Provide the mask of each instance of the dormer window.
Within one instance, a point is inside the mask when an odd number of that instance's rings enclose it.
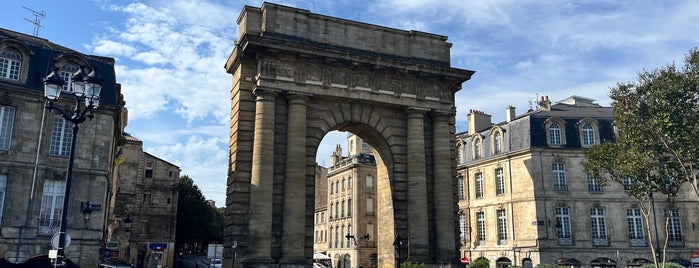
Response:
[[[79,70],[79,66],[77,64],[71,63],[65,63],[61,68],[59,72],[59,75],[65,82],[62,89],[64,92],[68,92],[72,93],[73,92],[71,80],[73,76],[73,74]]]
[[[502,142],[502,132],[499,130],[497,130],[493,132],[492,137],[492,150],[494,155],[501,154],[502,152],[503,145]]]
[[[599,124],[596,119],[588,118],[589,119],[584,119],[577,123],[579,127],[581,142],[582,147],[589,147],[599,143]]]
[[[546,136],[548,145],[556,147],[565,145],[566,143],[565,121],[559,118],[554,117],[548,118],[545,122],[546,132]]]
[[[0,78],[15,80],[19,80],[22,66],[22,56],[20,52],[15,49],[11,48],[4,48],[0,53]]]
[[[472,141],[473,145],[473,159],[480,159],[482,156],[482,139],[480,136],[476,136]]]

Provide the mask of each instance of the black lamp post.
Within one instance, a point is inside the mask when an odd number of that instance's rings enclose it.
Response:
[[[393,243],[396,253],[396,267],[399,268],[401,264],[401,249],[404,243],[400,236],[401,235],[397,235]]]
[[[45,108],[50,111],[55,111],[59,114],[67,121],[72,122],[72,135],[68,166],[66,177],[65,191],[61,216],[57,256],[60,264],[62,264],[65,257],[67,215],[70,198],[70,192],[77,133],[79,129],[78,125],[88,119],[93,119],[93,112],[98,106],[102,85],[102,79],[93,69],[86,77],[83,72],[81,67],[72,77],[69,86],[72,90],[73,96],[75,100],[75,105],[72,113],[64,111],[54,105],[54,101],[59,98],[65,82],[57,73],[59,68],[54,68],[54,70],[43,80],[46,100]],[[81,101],[85,100],[84,107],[81,108]]]
[[[348,246],[351,246],[351,242],[353,239],[356,247],[358,245],[356,240],[354,236],[354,235],[348,233],[346,236],[345,236],[348,241]]]

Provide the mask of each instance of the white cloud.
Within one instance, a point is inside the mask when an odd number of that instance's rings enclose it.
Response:
[[[529,101],[538,96],[547,95],[554,101],[573,95],[595,98],[600,104],[607,105],[609,88],[618,82],[634,81],[638,72],[645,68],[653,69],[674,61],[682,62],[684,53],[699,42],[699,1],[608,2],[483,0],[382,0],[358,4],[352,1],[325,1],[285,0],[282,4],[307,9],[314,13],[407,30],[417,30],[448,36],[451,43],[452,67],[477,71],[471,81],[466,82],[456,97],[458,130],[464,131],[467,110],[476,108],[492,115],[494,123],[504,120],[505,107],[513,104],[521,114],[529,108]],[[237,19],[244,4],[259,7],[263,1],[238,2],[191,0],[153,0],[124,6],[112,5],[108,10],[126,18],[117,25],[109,25],[90,45],[94,54],[117,57],[117,76],[126,100],[133,132],[154,155],[180,165],[184,174],[189,174],[207,195],[221,205],[225,197],[225,179],[227,170],[228,118],[230,114],[230,86],[232,77],[222,68],[237,38]],[[330,133],[325,137],[318,150],[319,163],[326,163],[336,144],[345,145],[345,134]]]

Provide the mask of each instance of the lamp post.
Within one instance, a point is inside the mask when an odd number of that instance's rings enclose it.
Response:
[[[397,235],[393,243],[396,253],[396,267],[399,268],[401,264],[401,249],[404,243],[400,236],[401,235]]]
[[[66,177],[64,198],[61,216],[57,256],[58,264],[63,265],[65,257],[67,214],[70,197],[70,193],[77,134],[79,129],[78,125],[82,123],[87,119],[93,119],[93,112],[98,106],[102,85],[102,78],[92,69],[88,75],[84,75],[81,68],[73,74],[69,86],[73,91],[75,102],[74,110],[66,112],[54,105],[54,101],[58,100],[63,89],[64,82],[57,73],[59,68],[54,68],[54,70],[43,80],[46,100],[45,108],[49,111],[55,111],[59,114],[67,121],[72,122],[72,134],[70,151]],[[81,101],[85,102],[84,107],[81,109]]]

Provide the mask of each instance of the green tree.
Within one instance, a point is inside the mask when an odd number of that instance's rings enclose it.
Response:
[[[684,68],[678,71],[674,64],[652,71],[643,71],[638,76],[638,81],[634,83],[620,83],[610,91],[614,113],[614,123],[617,130],[616,140],[595,146],[585,152],[586,160],[585,167],[587,171],[598,172],[615,182],[622,184],[626,193],[635,198],[639,203],[644,217],[647,236],[652,245],[651,226],[649,218],[653,194],[660,194],[666,198],[670,208],[674,208],[676,195],[681,187],[690,184],[695,194],[699,197],[696,182],[696,169],[699,162],[699,121],[699,57],[699,52],[695,47],[686,55]],[[667,235],[662,250],[664,259],[668,240]],[[657,267],[658,261],[655,248],[651,247]],[[667,217],[665,228],[667,234]]]
[[[212,242],[221,242],[223,234],[223,214],[217,209],[209,205],[202,193],[192,179],[186,175],[180,176],[177,219],[176,238],[176,247],[180,252],[186,247],[195,252],[201,252],[205,246]]]

